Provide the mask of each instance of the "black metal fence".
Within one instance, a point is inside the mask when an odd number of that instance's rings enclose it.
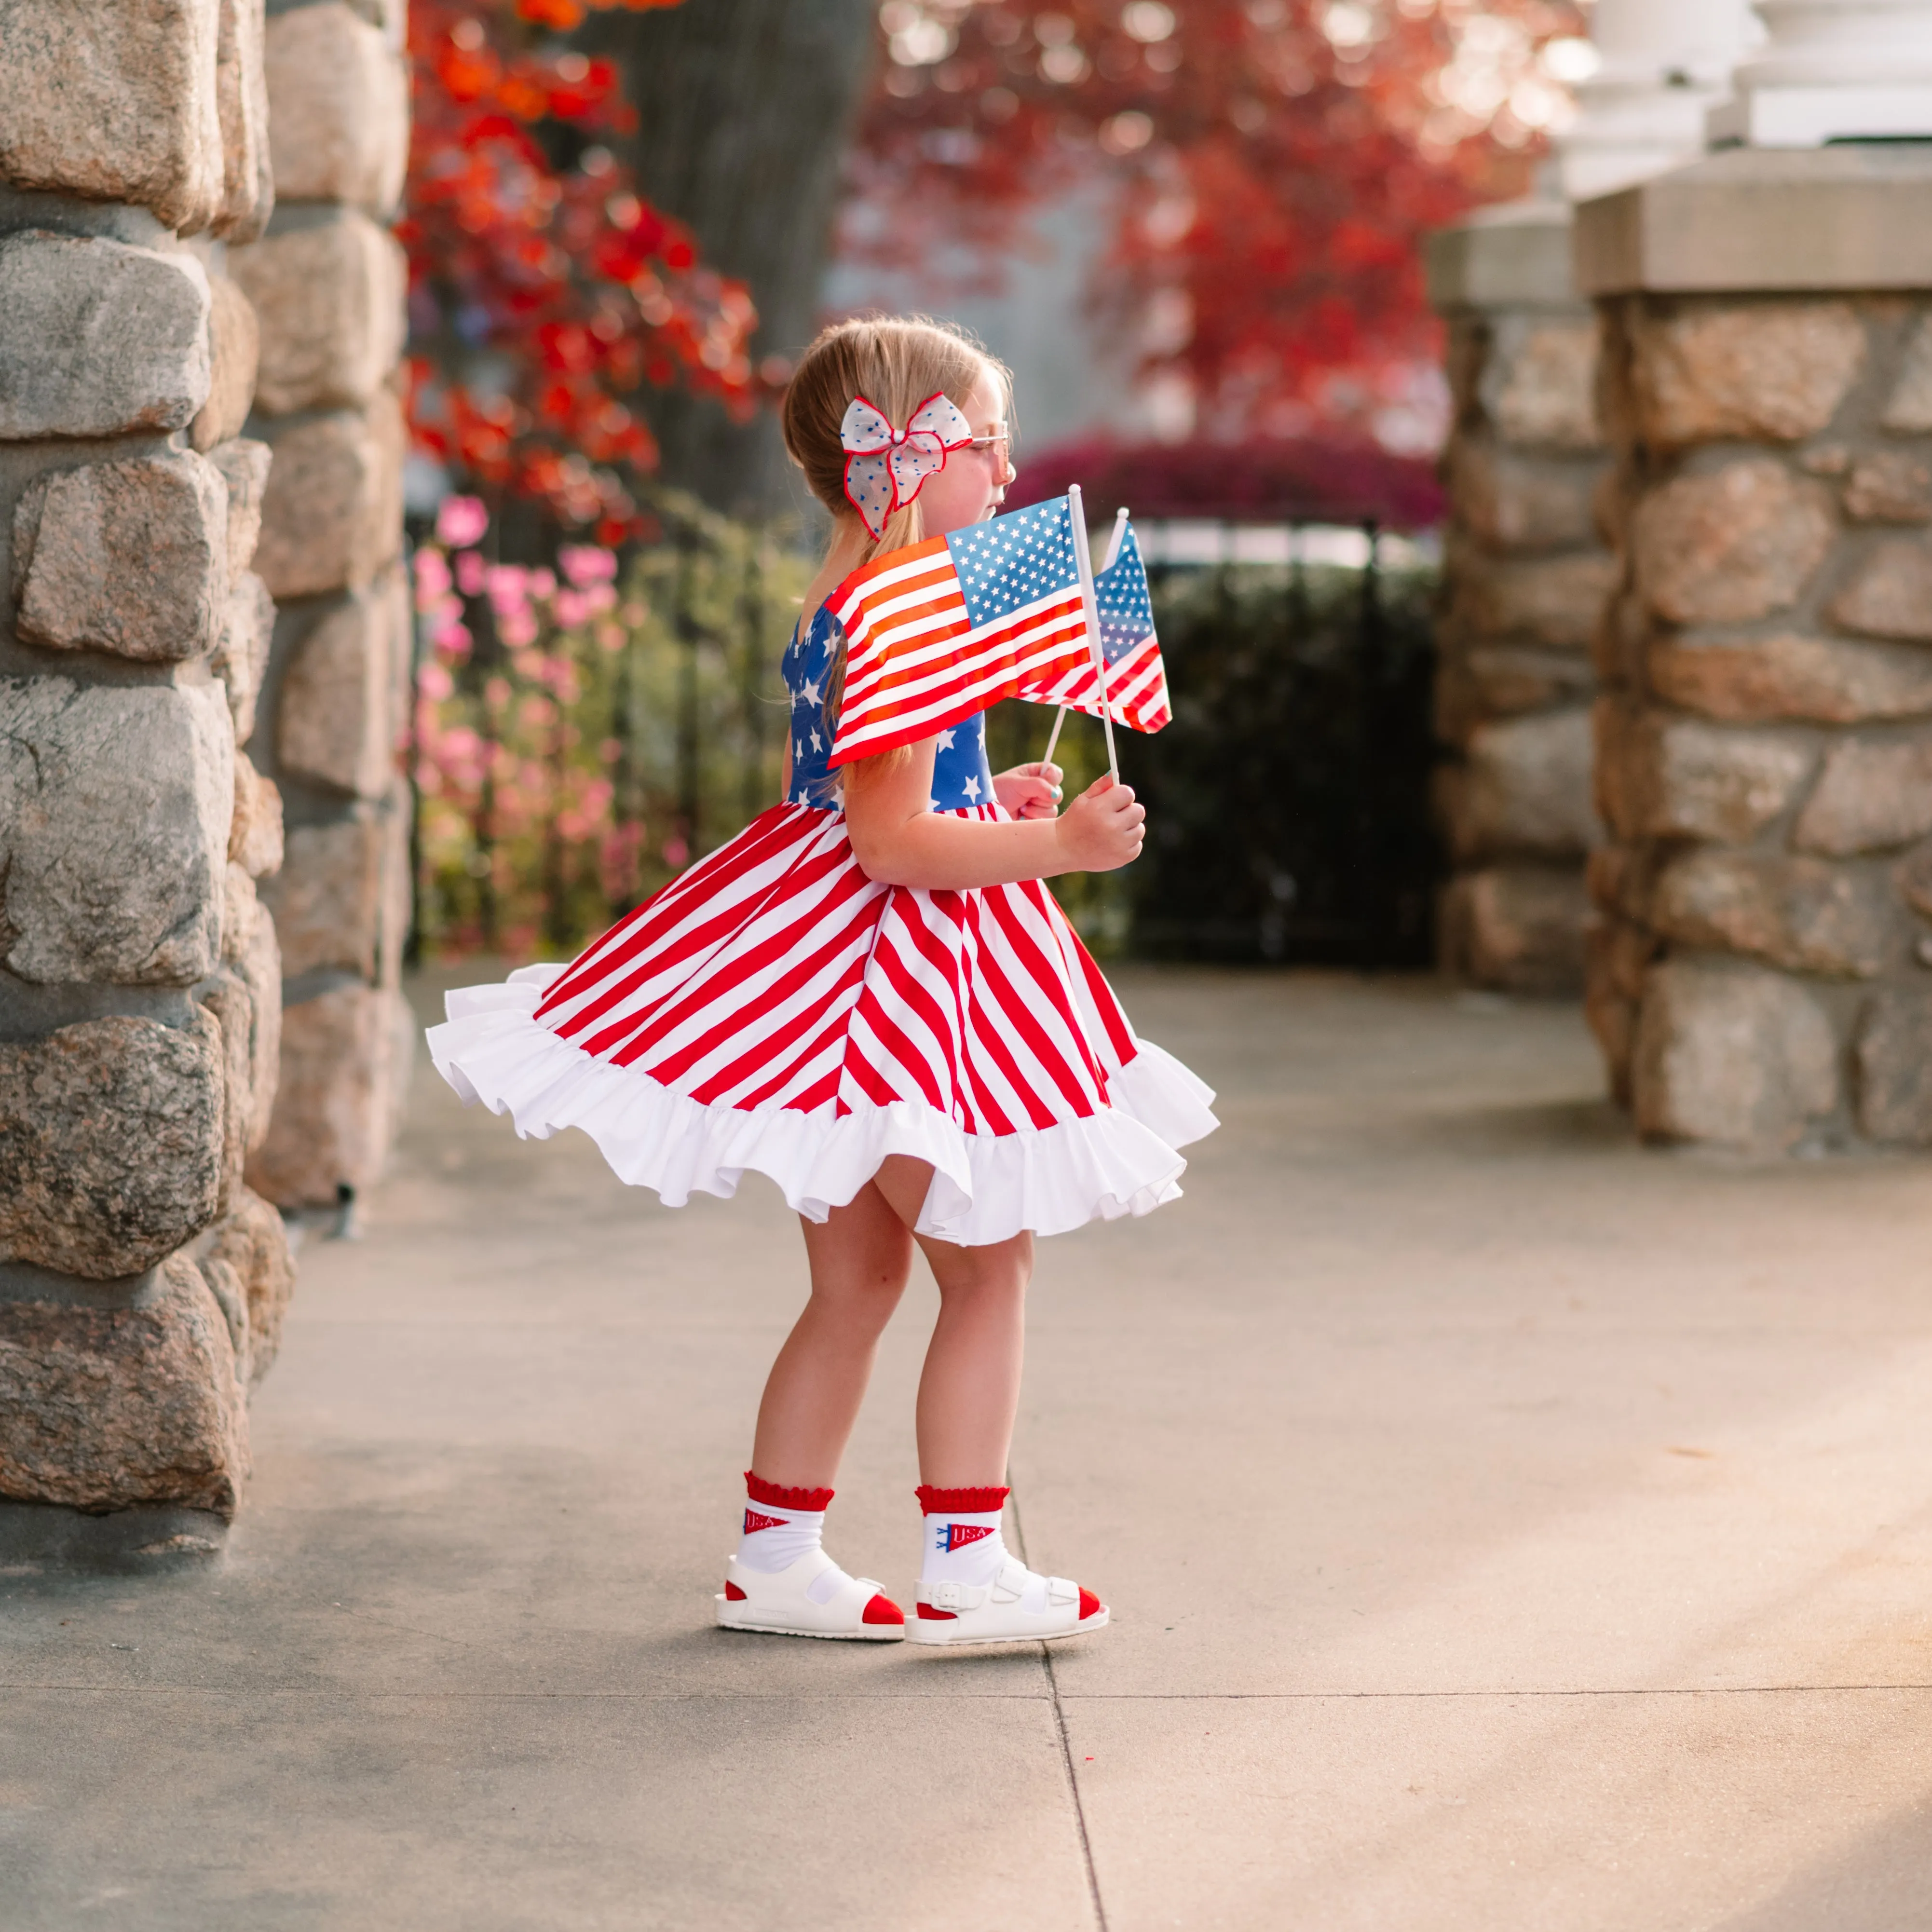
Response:
[[[447,590],[424,602],[424,686],[411,763],[422,790],[416,867],[419,932],[430,950],[566,955],[776,799],[786,706],[776,665],[811,564],[772,536],[699,513],[666,519],[666,541],[609,563],[609,592],[506,588],[493,563],[433,568]],[[1119,734],[1123,772],[1148,806],[1151,837],[1142,861],[1124,874],[1062,878],[1054,888],[1090,946],[1159,958],[1394,967],[1426,963],[1439,856],[1430,818],[1432,569],[1371,531],[1348,536],[1360,561],[1312,561],[1298,542],[1286,563],[1154,564],[1155,609],[1174,700],[1174,722],[1154,737]],[[1011,704],[989,721],[995,768],[1040,756],[1052,713]],[[1104,769],[1099,725],[1072,718],[1060,742],[1070,794]]]
[[[1442,860],[1431,817],[1433,570],[1408,547],[1367,529],[1358,566],[1294,560],[1285,564],[1155,568],[1155,610],[1175,708],[1174,722],[1156,737],[1124,739],[1123,770],[1148,805],[1151,830],[1147,854],[1126,877],[1132,948],[1146,956],[1389,968],[1424,965],[1432,958],[1432,907]]]

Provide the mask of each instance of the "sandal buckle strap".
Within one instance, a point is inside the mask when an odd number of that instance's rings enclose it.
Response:
[[[1017,1562],[1010,1562],[1003,1566],[994,1580],[991,1593],[994,1600],[1004,1604],[1018,1601],[1024,1594],[1031,1574]]]
[[[986,1602],[990,1593],[986,1587],[968,1586],[952,1580],[920,1585],[916,1600],[955,1613],[976,1610]]]

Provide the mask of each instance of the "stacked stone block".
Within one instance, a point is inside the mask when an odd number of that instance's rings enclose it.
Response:
[[[1621,580],[1598,642],[1598,795],[1611,836],[1590,867],[1595,902],[1587,1007],[1618,1092],[1652,1137],[1784,1150],[1866,1142],[1932,1145],[1932,164],[1910,149],[1796,153],[1732,152],[1580,212],[1580,264],[1601,301]]]
[[[405,274],[401,251],[388,230],[402,189],[409,137],[400,0],[270,0],[265,61],[278,206],[263,238],[232,255],[232,272],[260,321],[260,364],[252,428],[275,455],[264,500],[258,566],[279,608],[265,689],[258,762],[281,790],[286,817],[286,859],[266,894],[282,940],[284,1006],[280,1088],[273,1120],[249,1173],[264,1195],[290,1208],[332,1203],[374,1179],[389,1147],[414,1035],[398,988],[409,905],[406,804],[394,753],[406,718],[412,610],[400,560],[404,433],[396,368],[404,344]]]
[[[249,1466],[246,1391],[272,1361],[293,1274],[280,1215],[244,1184],[244,1163],[266,1133],[277,1083],[280,974],[275,934],[256,887],[280,861],[280,801],[244,753],[273,619],[266,589],[250,568],[268,452],[241,436],[256,374],[254,316],[224,267],[228,246],[258,232],[272,206],[260,0],[0,0],[0,1492],[6,1528],[49,1504],[162,1522],[159,1547],[212,1547]]]
[[[1596,418],[1597,322],[1572,290],[1568,208],[1534,204],[1498,212],[1431,238],[1431,296],[1447,321],[1454,417],[1443,466],[1450,509],[1438,622],[1438,731],[1451,756],[1438,775],[1438,803],[1452,868],[1438,922],[1444,970],[1480,987],[1550,992],[1580,985],[1587,903],[1582,874],[1585,856],[1599,836],[1591,796],[1589,708],[1595,682],[1588,647],[1615,566],[1595,527],[1596,498],[1608,465]]]

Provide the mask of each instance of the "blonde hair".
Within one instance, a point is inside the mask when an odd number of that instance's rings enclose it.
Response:
[[[842,424],[852,400],[862,394],[899,428],[934,393],[943,393],[962,409],[982,379],[990,374],[1001,388],[1005,415],[1011,415],[1011,372],[966,332],[954,325],[922,316],[861,318],[826,326],[800,356],[783,401],[781,423],[786,448],[816,499],[837,518],[856,515],[845,493]],[[920,501],[917,499],[888,515],[878,536],[870,539],[858,561],[861,566],[878,555],[921,542],[926,536]],[[843,637],[827,682],[825,712],[828,728],[835,731],[845,669]],[[848,769],[855,775],[868,767],[896,763],[909,753],[903,748],[877,760],[866,758]]]
[[[861,394],[901,430],[922,402],[940,392],[962,408],[982,378],[990,374],[998,383],[1010,414],[1011,372],[965,332],[948,322],[916,316],[862,318],[827,326],[802,352],[785,394],[781,416],[785,447],[814,495],[836,518],[855,514],[844,491],[845,454],[840,437],[843,418],[853,399]],[[916,500],[891,514],[860,561],[920,541],[925,534],[920,502]]]

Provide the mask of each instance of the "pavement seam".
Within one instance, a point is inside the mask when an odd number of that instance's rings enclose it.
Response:
[[[1671,1687],[1611,1687],[1522,1689],[1492,1688],[1391,1690],[1321,1690],[1237,1693],[1206,1691],[1170,1693],[1066,1693],[1069,1701],[1390,1701],[1447,1700],[1629,1698],[1932,1692],[1932,1683],[1900,1683],[1790,1684]]]
[[[191,1683],[104,1684],[0,1680],[0,1691],[88,1695],[151,1695],[332,1697],[347,1700],[487,1701],[813,1702],[937,1701],[954,1702],[1041,1702],[1038,1692],[881,1691],[770,1693],[727,1690],[652,1692],[606,1690],[531,1691],[376,1690],[326,1686],[204,1684]],[[1743,1686],[1610,1688],[1558,1690],[1323,1690],[1269,1693],[1119,1693],[1063,1691],[1058,1689],[1050,1654],[1043,1657],[1049,1700],[1057,1708],[1071,1702],[1166,1701],[1191,1702],[1391,1701],[1670,1697],[1932,1693],[1932,1683],[1786,1684]]]
[[[752,1692],[707,1690],[660,1693],[614,1690],[515,1691],[373,1690],[330,1687],[271,1685],[262,1687],[166,1683],[124,1684],[0,1682],[0,1691],[91,1695],[150,1695],[326,1697],[349,1701],[381,1700],[512,1702],[515,1701],[735,1702],[811,1702],[940,1701],[953,1704],[1000,1702],[1045,1702],[1039,1693],[874,1692]]]
[[[1063,1703],[1056,1675],[1051,1643],[1042,1642],[1039,1647],[1060,1748],[1063,1765],[1074,1813],[1090,1898],[1099,1932],[1108,1932],[1108,1923]],[[1016,1485],[1010,1488],[1009,1501],[1012,1513],[1016,1542],[1022,1563],[1030,1568]]]

